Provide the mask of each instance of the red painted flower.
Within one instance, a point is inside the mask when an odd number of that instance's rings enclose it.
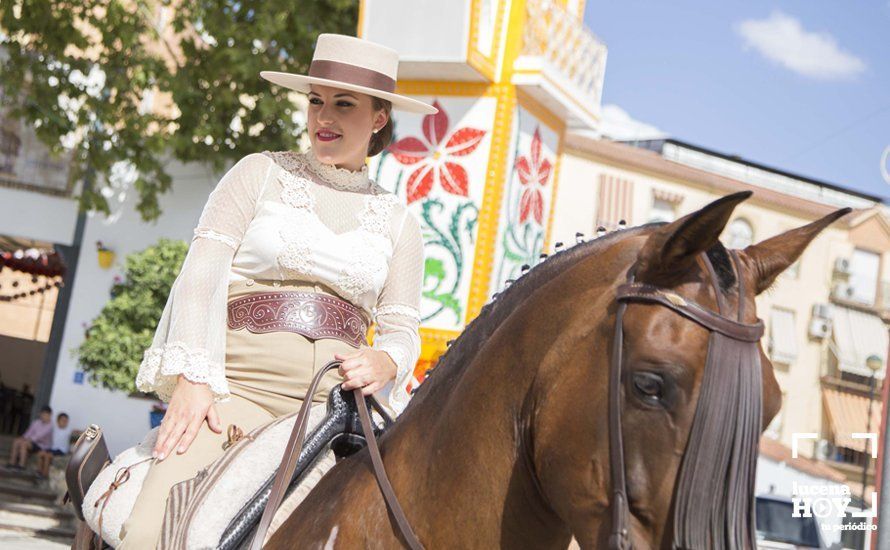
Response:
[[[543,209],[544,199],[541,189],[546,185],[550,175],[552,166],[548,159],[541,157],[541,141],[539,128],[536,128],[532,139],[530,156],[522,156],[516,161],[515,166],[519,179],[524,188],[520,200],[520,223],[524,222],[532,215],[539,225],[543,223]]]
[[[485,135],[487,131],[468,127],[455,130],[445,142],[445,137],[448,133],[449,120],[446,112],[436,100],[433,105],[439,109],[439,113],[425,116],[422,123],[423,139],[408,137],[401,139],[390,145],[388,149],[397,161],[405,165],[418,165],[408,178],[406,192],[407,204],[429,195],[435,181],[439,181],[443,190],[454,195],[467,196],[469,184],[467,171],[464,167],[450,159],[468,155],[476,149]]]

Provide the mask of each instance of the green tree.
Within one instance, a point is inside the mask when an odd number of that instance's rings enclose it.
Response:
[[[97,175],[95,187],[81,196],[81,207],[110,212],[103,190],[113,184],[113,169],[138,174],[132,184],[138,197],[137,208],[146,221],[160,216],[158,196],[170,189],[171,179],[164,168],[171,156],[179,160],[208,162],[216,171],[252,151],[294,149],[304,128],[287,91],[258,77],[261,69],[306,73],[318,33],[327,32],[355,34],[358,0],[5,0],[0,3],[0,108],[34,128],[40,140],[56,153],[72,155],[71,178],[78,182],[90,166]],[[167,108],[144,111],[141,107],[148,93]]]
[[[128,392],[136,392],[135,379],[144,352],[150,345],[173,283],[185,258],[188,246],[184,241],[161,239],[158,243],[140,252],[131,254],[125,259],[125,275],[123,280],[117,280],[111,290],[112,297],[86,331],[86,337],[79,347],[74,350],[81,367],[88,375],[91,384],[97,387]]]

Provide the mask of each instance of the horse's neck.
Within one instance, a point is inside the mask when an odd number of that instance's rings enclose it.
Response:
[[[401,419],[395,431],[405,432],[403,438],[411,443],[405,446],[393,441],[390,447],[410,447],[408,451],[412,457],[424,457],[427,470],[445,469],[485,467],[483,461],[512,460],[520,443],[515,432],[524,398],[531,383],[531,377],[526,377],[515,359],[503,353],[503,349],[489,341],[462,371],[459,376],[447,381],[441,379],[441,387]],[[449,373],[437,372],[432,377],[444,377]]]
[[[531,439],[542,399],[552,399],[553,377],[559,375],[561,358],[553,358],[553,351],[570,349],[580,329],[588,325],[589,311],[599,311],[592,300],[605,289],[589,289],[589,280],[604,285],[616,276],[566,272],[573,280],[554,280],[552,284],[537,284],[525,299],[511,305],[511,311],[485,334],[480,326],[463,336],[435,372],[380,443],[385,465],[396,494],[410,522],[426,547],[506,547],[565,548],[571,536],[567,526],[543,496],[532,454],[540,449]],[[368,453],[362,453],[331,471],[293,514],[271,548],[288,548],[291,541],[323,544],[336,528],[342,541],[359,547],[370,541],[386,541],[398,548],[391,519],[372,474]],[[580,313],[576,307],[578,292],[566,293],[565,288],[585,288],[584,301],[590,304]],[[566,314],[584,316],[581,320],[567,318]],[[361,518],[356,522],[342,522],[342,518]]]
[[[386,441],[387,452],[395,455],[386,461],[389,469],[408,463],[415,465],[404,485],[411,487],[412,517],[441,517],[443,504],[447,503],[449,514],[445,519],[450,522],[468,520],[466,524],[503,533],[502,537],[522,536],[530,520],[539,527],[542,518],[554,520],[538,492],[531,462],[529,397],[535,382],[538,361],[534,354],[545,352],[534,342],[518,341],[519,327],[516,319],[517,326],[505,326],[480,342],[480,348],[459,373],[435,372],[428,383],[436,384],[428,396],[404,415]],[[515,541],[515,546],[527,545],[528,539]],[[450,380],[433,380],[454,374]]]
[[[509,349],[490,345],[491,339],[452,382],[439,379],[440,388],[412,406],[379,442],[388,477],[411,525],[426,548],[555,548],[552,539],[560,527],[540,500],[526,459],[524,406],[533,377],[515,365],[515,359],[488,349]],[[335,535],[338,547],[364,547],[372,540],[381,548],[402,548],[395,534],[397,529],[383,501],[366,452],[359,454],[334,469],[305,500],[265,546],[272,550],[292,548],[296,540],[301,547],[322,547]],[[445,377],[445,371],[432,376]]]

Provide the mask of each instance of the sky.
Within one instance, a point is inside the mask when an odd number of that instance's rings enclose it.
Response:
[[[811,0],[724,2],[681,0],[587,0],[584,19],[587,28],[608,45],[608,53],[603,92],[603,117],[606,123],[618,121],[639,129],[640,138],[659,133],[712,150],[881,197],[890,203],[890,182],[883,180],[881,158],[890,145],[890,0]],[[883,169],[890,172],[890,160]]]

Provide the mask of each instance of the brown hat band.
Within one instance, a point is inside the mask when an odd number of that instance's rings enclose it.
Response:
[[[395,90],[396,81],[385,74],[369,69],[345,63],[327,60],[313,60],[307,74],[312,77],[334,80],[365,87],[372,88],[391,93]]]

